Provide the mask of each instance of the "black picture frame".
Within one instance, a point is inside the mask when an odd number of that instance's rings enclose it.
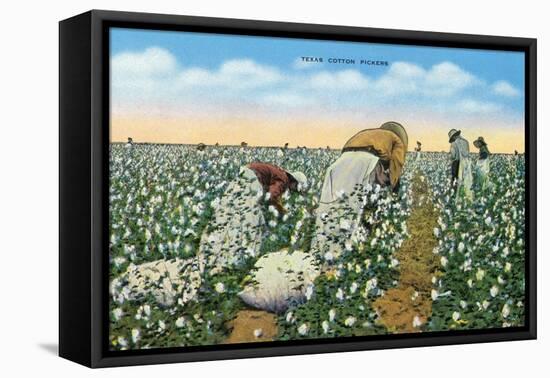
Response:
[[[90,367],[101,367],[288,355],[394,348],[536,339],[536,304],[536,39],[428,32],[275,22],[92,10],[83,14],[61,21],[59,25],[59,173],[59,356]],[[525,86],[526,228],[526,275],[525,326],[518,328],[359,337],[333,340],[312,340],[112,352],[107,348],[108,334],[108,228],[109,48],[108,29],[114,26],[147,29],[194,31],[211,33],[351,41],[518,51],[525,52]]]

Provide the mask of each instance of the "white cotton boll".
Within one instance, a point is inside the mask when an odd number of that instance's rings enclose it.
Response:
[[[432,289],[431,292],[431,297],[433,301],[437,300],[437,299],[439,295],[438,291],[434,289]]]
[[[447,263],[448,263],[448,259],[444,256],[442,256],[440,260],[441,265],[444,267],[446,267]]]
[[[305,296],[308,301],[311,299],[314,292],[314,286],[312,285],[308,285],[306,289]]]
[[[140,337],[140,331],[141,330],[133,328],[131,332],[132,342],[135,344],[139,341]]]
[[[293,316],[293,312],[291,311],[287,313],[286,318],[287,323],[292,323],[294,320]]]
[[[505,318],[507,318],[508,317],[510,313],[510,309],[509,305],[505,303],[501,311],[502,316]]]
[[[184,317],[178,317],[176,320],[175,324],[177,328],[183,328],[185,326],[186,322]]]
[[[128,346],[128,342],[127,342],[126,338],[122,337],[123,336],[118,336],[117,341],[117,342],[120,346],[124,348]]]
[[[314,258],[310,255],[301,251],[295,251],[290,253],[285,249],[278,252],[270,253],[261,257],[254,266],[253,279],[254,284],[247,285],[238,295],[244,302],[251,306],[271,312],[278,313],[284,312],[291,303],[299,303],[305,301],[307,288],[310,287],[311,294],[313,294],[313,282],[319,274],[319,270],[315,263]]]
[[[120,308],[116,308],[112,311],[113,317],[114,317],[116,321],[120,320],[123,314],[123,310]]]
[[[412,324],[414,328],[418,328],[419,327],[423,324],[419,316],[417,315],[415,315],[413,319],[413,320]]]
[[[354,325],[356,321],[356,318],[352,316],[351,316],[347,318],[346,318],[344,322],[345,326],[350,327]]]
[[[353,247],[352,242],[350,240],[346,240],[344,244],[346,250],[348,251],[352,251]]]
[[[260,328],[253,330],[253,334],[255,338],[260,338],[263,334],[263,330]]]
[[[481,269],[477,269],[479,270],[476,273],[476,279],[479,281],[483,280],[483,279],[485,276],[485,271]]]
[[[158,330],[162,332],[163,331],[166,329],[166,325],[164,321],[163,320],[159,320],[158,323]]]
[[[225,287],[223,283],[221,282],[219,282],[215,284],[215,291],[220,294],[225,292]]]
[[[455,311],[454,313],[453,311],[452,318],[455,322],[459,320],[461,316],[460,313]]]
[[[329,309],[329,321],[333,322],[335,318],[336,314],[336,310],[335,309],[331,309],[330,311]]]
[[[492,297],[496,297],[497,294],[498,296],[499,290],[497,286],[492,286],[490,290],[490,294]]]
[[[297,330],[298,330],[298,333],[303,336],[304,335],[306,335],[309,329],[308,325],[304,323],[300,325]]]
[[[329,328],[329,324],[325,319],[322,323],[322,327],[324,334],[327,334],[329,330],[330,326]]]

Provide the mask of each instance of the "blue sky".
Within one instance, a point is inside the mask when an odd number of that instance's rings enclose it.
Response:
[[[413,124],[450,124],[459,119],[463,125],[478,123],[494,128],[523,129],[524,107],[524,54],[517,52],[311,40],[268,37],[238,36],[197,33],[113,28],[111,32],[111,83],[113,111],[117,114],[142,113],[180,117],[202,113],[208,116],[217,113],[264,116],[283,118],[314,116],[322,118],[359,120],[368,119],[404,119]],[[328,58],[354,58],[357,64],[330,64]],[[387,67],[359,64],[361,59],[388,61]],[[324,63],[303,63],[301,56],[322,57]]]
[[[391,61],[409,61],[427,67],[442,61],[452,61],[466,70],[472,72],[489,81],[506,80],[518,88],[524,88],[524,54],[519,52],[464,49],[456,49],[416,46],[373,44],[346,42],[246,36],[233,36],[214,34],[143,30],[135,29],[113,29],[111,40],[111,51],[113,55],[125,51],[139,51],[151,46],[158,46],[170,50],[182,64],[202,66],[206,68],[216,68],[223,60],[247,57],[263,63],[284,67],[291,67],[296,57],[307,55],[312,56],[361,58],[365,56],[370,58]],[[325,64],[323,68],[330,70],[337,70],[343,66]],[[382,70],[372,72],[372,74],[381,74]]]

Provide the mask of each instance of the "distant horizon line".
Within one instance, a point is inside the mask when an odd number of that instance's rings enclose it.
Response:
[[[166,145],[183,146],[197,146],[201,143],[186,143],[164,142],[161,143],[157,142],[132,142],[132,144]],[[296,150],[302,148],[313,150],[327,150],[327,147],[316,147],[299,146],[295,147],[287,147],[287,149],[292,150]],[[280,149],[284,149],[284,146],[273,146],[251,145],[247,144],[246,148],[257,148]],[[214,144],[205,144],[205,147],[229,147],[244,148],[240,145],[221,144],[217,146]],[[419,152],[438,153],[449,153],[449,151],[441,150],[422,150]],[[495,155],[505,155],[514,154],[515,150],[511,152],[490,152],[490,154]],[[128,144],[128,142],[122,141],[110,141],[109,144]],[[329,148],[329,150],[334,151],[342,150],[343,146],[342,148]],[[411,150],[407,150],[407,153],[413,153],[417,151]],[[519,155],[525,153],[517,150]],[[470,151],[471,154],[475,154],[475,151]]]

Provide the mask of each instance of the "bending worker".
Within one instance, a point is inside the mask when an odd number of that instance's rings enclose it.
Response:
[[[408,136],[403,126],[396,122],[386,122],[378,128],[360,131],[347,141],[340,156],[328,169],[325,175],[319,206],[316,212],[316,232],[312,244],[312,250],[329,262],[337,258],[345,250],[345,242],[350,239],[364,210],[363,195],[367,186],[377,184],[383,187],[390,187],[394,192],[398,190],[408,145]],[[339,219],[339,225],[333,225],[335,219]]]
[[[386,122],[378,128],[360,131],[347,141],[343,148],[341,156],[329,167],[326,173],[320,201],[322,203],[329,203],[334,201],[344,192],[349,194],[357,184],[376,183],[382,186],[390,186],[394,191],[398,190],[408,145],[408,136],[403,126],[396,122]]]

